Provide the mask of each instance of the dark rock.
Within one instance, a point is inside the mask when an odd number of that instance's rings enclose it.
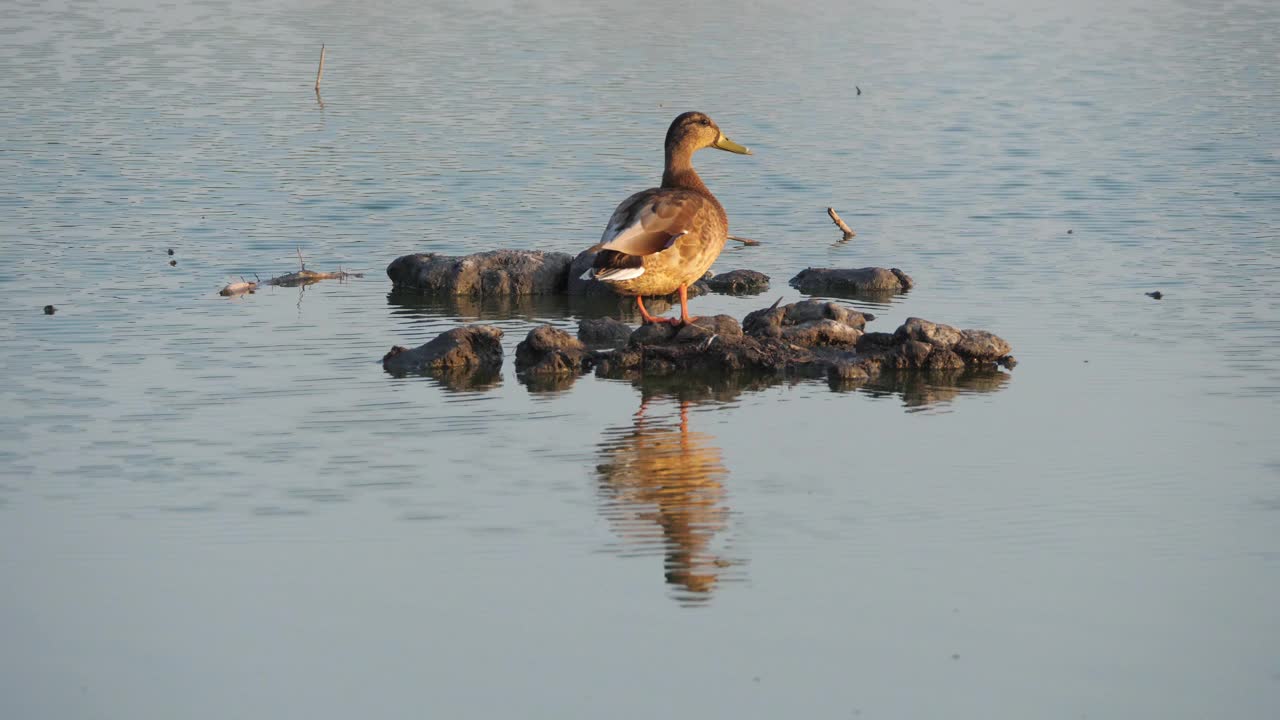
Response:
[[[790,280],[790,284],[802,292],[809,294],[832,295],[869,295],[892,294],[904,292],[913,287],[913,280],[899,269],[889,269],[874,267],[845,269],[809,268],[802,271]]]
[[[412,373],[433,373],[446,371],[495,369],[501,367],[503,356],[501,341],[503,334],[499,328],[487,325],[470,325],[449,330],[415,349],[410,349],[399,346],[393,347],[383,358],[384,369],[392,374],[401,375]]]
[[[754,270],[738,269],[712,276],[706,281],[709,288],[712,292],[737,295],[751,295],[758,294],[769,288],[770,277]]]
[[[542,325],[532,329],[524,340],[516,348],[516,367],[518,372],[535,375],[576,375],[582,371],[582,361],[587,351],[583,343],[566,332],[549,325]]]
[[[855,362],[843,360],[832,363],[828,369],[828,380],[834,384],[854,384],[866,382],[871,377],[864,366]]]
[[[397,288],[412,289],[420,292],[446,295],[491,296],[542,295],[565,292],[571,259],[566,253],[516,250],[495,250],[457,257],[429,253],[408,255],[397,258],[387,268],[387,275]]]
[[[981,330],[962,330],[960,339],[954,346],[954,351],[963,357],[981,361],[994,361],[1009,355],[1011,348],[1005,340],[989,332]]]
[[[632,328],[625,323],[611,318],[599,318],[597,319],[584,319],[579,323],[578,332],[578,339],[588,346],[600,347],[621,347],[627,343],[632,333]]]
[[[603,377],[642,377],[701,372],[743,372],[769,376],[798,377],[825,377],[834,385],[864,383],[886,371],[926,371],[931,373],[998,372],[996,365],[1014,363],[1006,341],[986,331],[960,329],[911,317],[893,333],[863,333],[868,316],[835,303],[807,301],[782,307],[777,306],[750,313],[744,321],[745,335],[730,316],[703,317],[690,326],[676,327],[664,324],[644,325],[632,333],[627,346],[617,351],[589,353],[585,365]]]
[[[743,337],[743,330],[737,320],[727,315],[699,316],[691,325],[675,326],[665,323],[644,324],[631,334],[628,344],[632,346],[673,343],[703,343],[711,341],[712,337],[737,338]]]
[[[951,326],[911,317],[891,335],[884,333],[866,333],[856,345],[858,356],[866,362],[897,369],[954,370],[975,367],[993,368],[1009,357],[1010,346],[1006,341],[989,332],[980,330],[958,330]]]
[[[859,340],[867,321],[875,317],[831,302],[816,300],[807,300],[780,307],[776,306],[752,312],[744,318],[744,329],[748,334],[759,337],[781,338],[803,346],[852,346]]]
[[[701,342],[677,342],[637,344],[633,333],[633,343],[622,349],[611,353],[593,353],[589,362],[599,376],[610,377],[656,376],[690,372],[739,372],[781,375],[798,375],[813,376],[825,370],[825,365],[820,365],[818,356],[813,351],[776,338],[757,338],[748,336],[728,337],[712,336]]]
[[[57,311],[56,307],[51,304],[44,306],[43,310],[44,314],[49,315],[53,315]]]
[[[934,346],[950,349],[961,339],[960,331],[948,325],[937,324],[920,318],[910,317],[894,334],[894,341],[900,344],[910,340],[918,341]]]

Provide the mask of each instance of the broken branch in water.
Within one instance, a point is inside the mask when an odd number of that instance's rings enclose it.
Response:
[[[854,232],[840,217],[832,207],[828,207],[827,212],[833,222],[844,234],[843,240],[848,240],[856,235]]]
[[[344,280],[350,278],[362,278],[364,273],[351,273],[343,271],[333,272],[317,272],[304,269],[295,273],[290,273],[272,278],[265,282],[269,285],[291,287],[312,284],[322,280],[333,279]]]
[[[758,240],[731,235],[727,235],[728,239],[742,243],[745,246],[757,246],[761,244]]]
[[[241,282],[228,284],[221,289],[219,294],[227,297],[236,296],[248,293],[255,293],[259,282],[250,282],[241,277]]]
[[[315,85],[315,89],[318,95],[320,89],[324,66],[325,56],[325,46],[323,43],[322,46],[316,80]]]

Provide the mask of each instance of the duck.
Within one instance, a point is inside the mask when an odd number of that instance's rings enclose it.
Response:
[[[665,323],[678,326],[692,324],[697,318],[689,315],[687,288],[703,276],[720,254],[728,238],[728,217],[723,207],[694,170],[691,157],[700,149],[713,148],[750,156],[751,150],[729,139],[708,115],[697,111],[680,114],[671,124],[665,138],[665,168],[660,186],[633,194],[616,207],[604,231],[592,266],[582,277],[605,282],[619,294],[635,297],[644,324]],[[653,317],[644,307],[643,296],[663,296],[678,292],[682,311],[679,318]]]

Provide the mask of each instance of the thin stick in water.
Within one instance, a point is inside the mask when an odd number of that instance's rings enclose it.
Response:
[[[295,246],[299,260],[300,264],[300,271],[305,271],[305,265],[302,254],[299,247]]]
[[[728,239],[739,242],[746,246],[757,246],[761,244],[760,241],[748,238],[731,235],[727,235]]]
[[[844,240],[848,240],[856,235],[854,232],[840,217],[832,207],[828,207],[827,212],[833,222],[844,234]]]
[[[325,46],[323,43],[322,46],[316,80],[315,87],[316,92],[319,93],[324,68],[325,54]]]

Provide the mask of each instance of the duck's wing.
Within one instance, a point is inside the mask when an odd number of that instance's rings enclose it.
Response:
[[[669,248],[683,235],[693,229],[695,218],[707,200],[699,193],[683,190],[655,188],[637,193],[620,204],[613,214],[602,236],[601,249],[633,256],[651,255]]]

